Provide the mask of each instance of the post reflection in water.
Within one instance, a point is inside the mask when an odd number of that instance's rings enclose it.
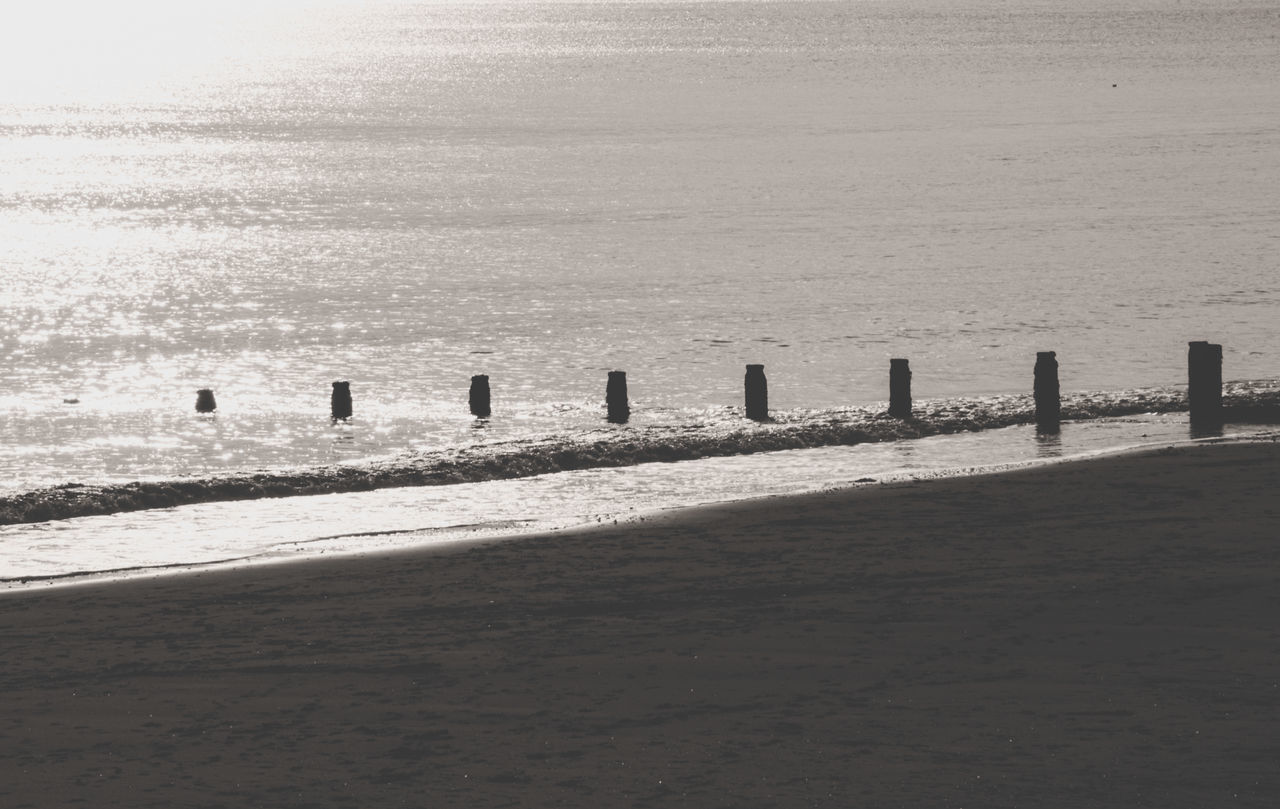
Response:
[[[1224,436],[1224,423],[1217,421],[1200,422],[1198,421],[1189,421],[1189,437],[1192,439],[1198,439],[1220,437]]]
[[[1037,458],[1055,458],[1062,457],[1063,453],[1061,433],[1057,430],[1045,432],[1038,429],[1035,434],[1036,452]]]
[[[336,421],[333,424],[331,443],[335,445],[355,444],[355,431],[349,421],[344,422]]]

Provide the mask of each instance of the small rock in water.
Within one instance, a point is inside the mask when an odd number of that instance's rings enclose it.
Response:
[[[69,398],[64,398],[63,401],[64,404],[79,404],[80,400],[77,398],[71,397]]]
[[[872,478],[866,477],[855,480],[855,483],[867,483],[876,482],[876,480]]]

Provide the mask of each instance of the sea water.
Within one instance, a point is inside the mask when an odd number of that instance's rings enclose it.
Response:
[[[772,410],[783,423],[823,423],[846,408],[873,408],[886,396],[888,357],[909,357],[919,399],[1025,395],[1036,350],[1058,351],[1064,390],[1102,392],[1182,383],[1188,339],[1223,343],[1227,378],[1258,381],[1280,377],[1276,248],[1280,235],[1279,8],[1231,0],[1056,3],[977,0],[650,3],[602,2],[247,3],[175,8],[135,1],[71,15],[27,9],[0,33],[0,342],[0,484],[11,497],[38,489],[372,464],[487,447],[589,441],[601,430],[739,430],[744,364],[766,365]],[[607,370],[627,370],[634,424],[605,427],[602,400]],[[479,423],[466,410],[468,378],[489,374],[495,415]],[[328,420],[331,381],[351,380],[356,415],[347,423]],[[196,388],[216,391],[216,415],[194,413]]]

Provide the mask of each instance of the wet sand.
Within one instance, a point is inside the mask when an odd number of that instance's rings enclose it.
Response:
[[[449,550],[314,561],[0,596],[0,805],[7,807],[399,806],[998,807],[1271,806],[1280,789],[1280,444],[1264,443],[1183,447],[986,476],[880,486],[673,513],[641,522]]]

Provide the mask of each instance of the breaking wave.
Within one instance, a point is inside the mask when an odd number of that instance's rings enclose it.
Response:
[[[735,409],[675,426],[641,426],[422,452],[358,464],[99,485],[71,483],[0,497],[0,524],[27,523],[208,502],[360,491],[388,487],[443,485],[515,478],[566,471],[820,447],[902,440],[1034,423],[1034,403],[1030,394],[918,401],[910,420],[887,416],[882,406],[776,412],[770,422],[749,422]],[[1062,395],[1062,420],[1074,421],[1188,410],[1184,386]],[[1280,380],[1226,383],[1223,388],[1226,421],[1280,423]]]

